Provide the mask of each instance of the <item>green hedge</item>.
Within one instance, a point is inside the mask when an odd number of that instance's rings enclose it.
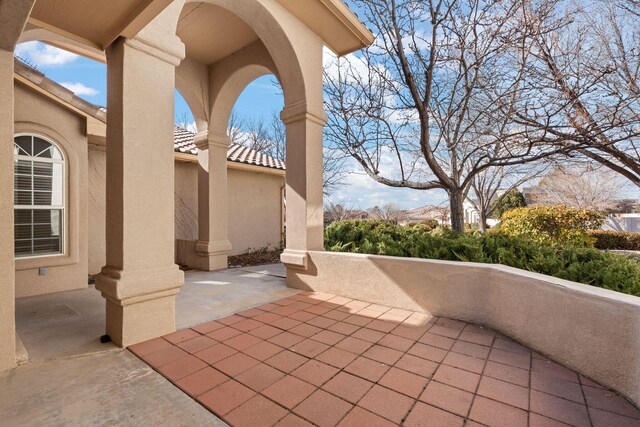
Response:
[[[589,232],[590,236],[595,238],[595,242],[594,246],[599,249],[606,250],[619,250],[640,251],[640,233],[594,230]]]
[[[582,248],[537,242],[524,238],[514,237],[498,232],[477,236],[455,233],[447,230],[439,229],[430,232],[418,227],[404,227],[376,221],[340,221],[332,224],[325,231],[325,249],[331,251],[360,253],[445,260],[501,264],[577,282],[634,295],[640,297],[640,263],[627,257],[589,248]]]

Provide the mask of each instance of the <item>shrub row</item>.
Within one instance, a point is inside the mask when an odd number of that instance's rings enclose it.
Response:
[[[404,227],[378,221],[340,221],[332,224],[325,230],[325,246],[327,251],[346,252],[484,263],[496,263],[633,295],[640,296],[640,263],[627,257],[589,248],[583,248],[539,242],[525,238],[509,236],[499,231],[479,236],[455,233],[441,228],[429,232],[421,227]]]
[[[594,246],[599,249],[606,250],[619,250],[640,251],[640,233],[607,231],[597,230],[593,230],[588,233],[591,237],[595,238],[595,242]]]

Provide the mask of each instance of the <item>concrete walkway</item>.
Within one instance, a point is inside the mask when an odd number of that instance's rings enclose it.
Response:
[[[226,425],[129,352],[110,344],[100,344],[99,337],[104,333],[105,301],[92,286],[83,290],[20,299],[16,301],[17,332],[28,354],[29,362],[11,371],[0,374],[0,425],[23,426],[55,426],[59,425],[90,426],[106,425],[157,426],[162,425],[189,426]],[[186,283],[177,300],[176,309],[176,323],[180,329],[205,322],[273,300],[293,295],[298,291],[287,288],[284,282],[284,268],[280,265],[235,269],[212,273],[191,271],[186,273]]]

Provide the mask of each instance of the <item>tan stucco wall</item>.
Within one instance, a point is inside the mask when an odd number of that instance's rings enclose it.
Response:
[[[194,241],[198,239],[198,167],[197,163],[176,162],[175,169],[175,208],[176,212],[175,223],[176,240],[181,240]]]
[[[635,403],[640,403],[640,298],[504,266],[366,255],[323,252],[310,252],[306,271],[289,268],[287,274],[288,285],[292,287],[330,293],[371,302],[443,316],[489,326],[523,343],[533,349],[625,395]]]
[[[55,142],[63,151],[65,158],[66,207],[65,212],[65,255],[38,257],[29,259],[21,258],[16,259],[16,297],[30,296],[87,287],[87,146],[85,133],[86,119],[35,93],[21,84],[15,83],[15,132],[41,135]],[[39,267],[46,267],[46,273],[43,277],[39,275]]]
[[[281,244],[281,189],[284,184],[284,178],[279,176],[252,173],[247,171],[230,170],[228,175],[229,231],[229,240],[232,245],[231,255],[246,253],[250,249],[258,249],[268,246],[272,249],[279,248]]]
[[[284,182],[283,176],[260,173],[230,168],[228,172],[229,210],[229,239],[232,245],[231,255],[246,253],[248,248],[257,249],[268,245],[272,248],[279,248],[281,240],[281,189]],[[97,274],[105,263],[105,241],[104,237],[105,217],[105,152],[100,148],[91,147],[89,154],[89,274]],[[198,240],[198,202],[197,185],[198,163],[175,161],[175,226],[176,240],[192,242]],[[184,246],[181,252],[194,251],[194,244]]]
[[[229,240],[233,246],[230,255],[244,254],[250,249],[258,249],[263,247],[278,248],[281,242],[281,189],[284,183],[284,177],[275,175],[228,168],[228,202]],[[196,241],[198,237],[198,208],[197,181],[198,165],[193,163],[176,162],[176,240]]]

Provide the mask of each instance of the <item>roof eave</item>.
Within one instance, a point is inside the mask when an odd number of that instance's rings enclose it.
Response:
[[[276,0],[304,24],[321,37],[325,45],[339,56],[343,56],[371,45],[375,38],[371,32],[346,5],[342,0]],[[320,18],[318,14],[324,15]]]
[[[369,46],[374,42],[375,38],[373,34],[348,7],[342,0],[319,0],[333,15],[338,20],[353,34],[353,38],[352,45],[348,47],[338,48],[336,42],[329,40],[324,41],[328,47],[339,56],[343,56]]]

